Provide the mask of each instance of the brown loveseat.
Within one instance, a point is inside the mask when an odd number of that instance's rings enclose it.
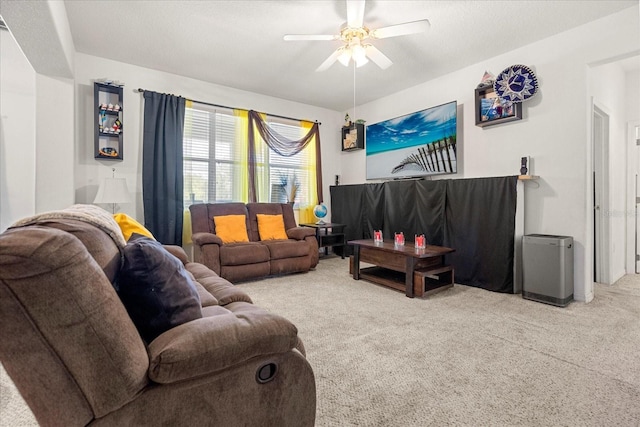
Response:
[[[195,282],[202,317],[169,329],[148,343],[144,342],[114,288],[121,270],[121,254],[126,253],[104,229],[80,220],[50,219],[8,230],[0,235],[0,360],[41,425],[74,426],[97,425],[126,426],[313,426],[315,417],[315,381],[295,326],[285,319],[253,305],[249,296],[201,264],[189,262],[181,247],[167,247],[180,261],[168,254]]]
[[[292,206],[288,204],[270,203],[215,203],[213,204],[194,204],[189,207],[191,215],[195,262],[202,263],[224,278],[234,283],[239,281],[286,273],[305,272],[317,265],[319,255],[317,242],[314,229],[306,227],[297,227]],[[244,215],[249,242],[224,243],[216,233],[215,216]],[[288,240],[261,240],[258,228],[257,214],[282,215]]]

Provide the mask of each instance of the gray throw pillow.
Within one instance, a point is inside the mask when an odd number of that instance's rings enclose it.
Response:
[[[117,280],[117,292],[143,339],[148,343],[164,332],[176,326],[202,317],[200,301],[196,286],[180,261],[166,250],[158,241],[134,233],[129,240],[124,250],[124,263]]]

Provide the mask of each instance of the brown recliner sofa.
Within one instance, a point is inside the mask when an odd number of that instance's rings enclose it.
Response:
[[[54,219],[10,229],[0,235],[0,360],[42,426],[125,426],[313,426],[315,418],[315,380],[295,326],[284,318],[253,305],[248,295],[199,263],[189,262],[180,247],[166,248],[178,257],[195,282],[201,305],[202,317],[169,329],[147,344],[143,341],[114,288],[121,266],[121,250],[110,235],[95,225],[78,220]]]
[[[319,257],[318,246],[314,229],[307,227],[297,227],[292,206],[288,204],[270,203],[207,203],[190,205],[192,229],[192,240],[194,244],[194,260],[205,265],[222,277],[234,283],[241,281],[275,275],[308,271],[317,265]],[[216,234],[214,216],[244,215],[246,219],[246,226],[249,242],[225,243]],[[282,215],[288,240],[261,240],[259,236],[257,214]]]

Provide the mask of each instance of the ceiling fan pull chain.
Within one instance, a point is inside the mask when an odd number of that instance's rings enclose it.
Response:
[[[355,125],[356,115],[356,65],[355,61],[351,61],[353,62],[353,117],[354,123]]]

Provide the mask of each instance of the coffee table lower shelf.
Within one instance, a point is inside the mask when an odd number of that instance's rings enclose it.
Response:
[[[453,287],[454,281],[454,272],[453,267],[445,265],[434,268],[428,268],[414,271],[414,295],[417,297],[428,296],[443,290]],[[382,267],[374,266],[360,269],[360,278],[365,280],[404,292],[406,288],[405,281],[406,276],[405,273],[396,271]],[[349,270],[349,274],[353,274],[353,257],[350,257]]]

